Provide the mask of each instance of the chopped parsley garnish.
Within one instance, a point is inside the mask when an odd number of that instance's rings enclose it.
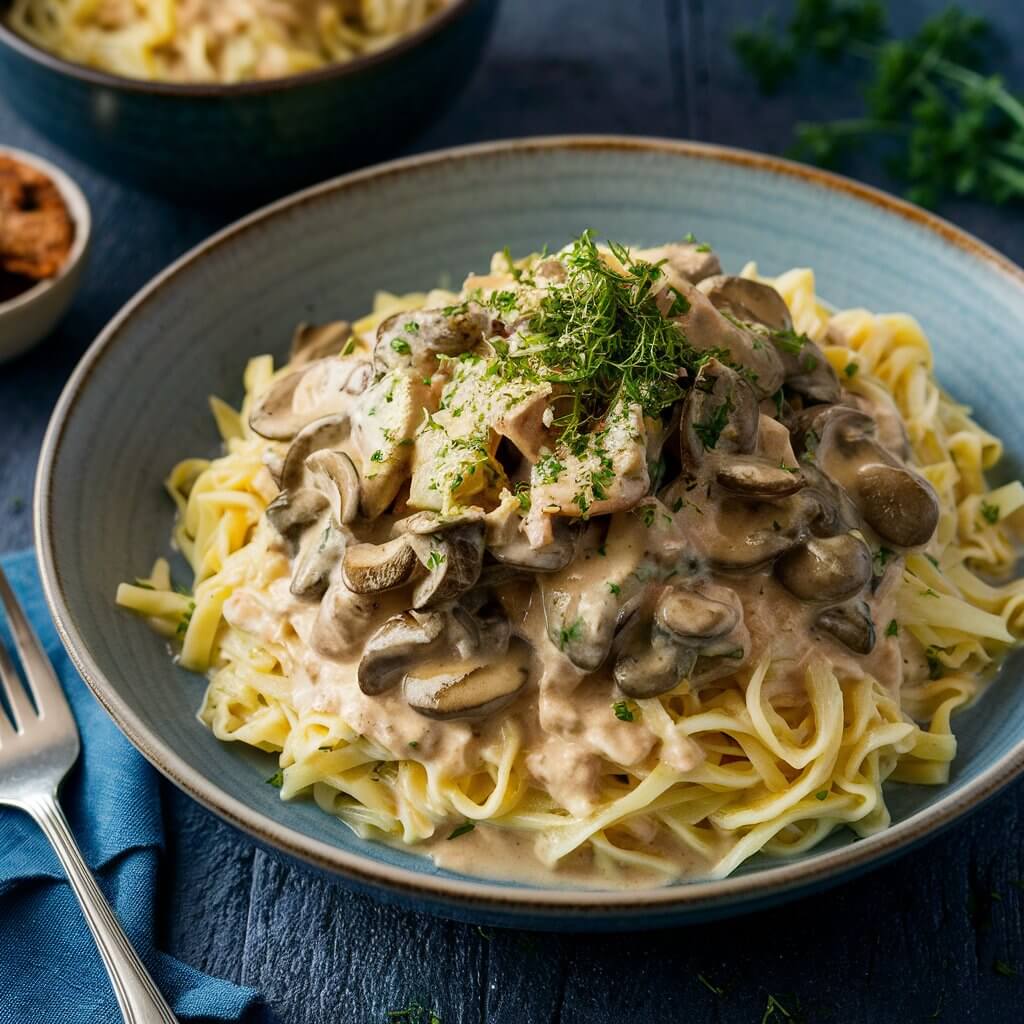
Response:
[[[446,559],[446,555],[437,548],[432,548],[429,553],[426,563],[426,567],[431,570],[438,568]]]
[[[859,364],[851,361],[846,364],[844,368],[844,373],[846,377],[852,379],[859,371]]]
[[[788,329],[776,330],[771,332],[771,337],[776,346],[789,354],[798,355],[802,352],[804,346],[810,343],[810,338],[805,334],[800,334],[790,328]]]
[[[471,832],[475,829],[475,823],[468,821],[457,827],[447,836],[447,840],[453,840]]]
[[[409,741],[408,746],[413,749],[418,749],[419,745],[418,741],[412,740],[414,741]]]
[[[416,1000],[404,1008],[387,1012],[387,1017],[392,1024],[442,1024],[441,1019],[436,1011],[425,1006]]]
[[[885,635],[889,637],[894,637],[898,635],[899,631],[899,625],[896,619],[892,619],[888,624],[885,631]]]
[[[895,552],[882,545],[873,556],[873,571],[875,576],[882,576],[889,561],[895,556]]]
[[[786,472],[790,473],[794,473],[798,472],[798,467],[790,467],[785,464],[784,459],[780,459],[779,466],[778,468]]]
[[[1000,509],[998,505],[982,500],[980,506],[980,512],[983,519],[988,523],[993,525],[997,523],[1000,517]]]
[[[190,601],[188,607],[182,616],[176,627],[176,635],[180,637],[185,635],[191,621],[196,606],[194,601]]]
[[[581,618],[577,618],[569,627],[561,627],[559,634],[559,646],[562,651],[571,643],[578,639],[582,633],[583,622]]]
[[[707,420],[693,425],[693,429],[706,450],[714,449],[718,442],[722,432],[728,423],[728,416],[733,407],[731,401],[728,397],[717,406]]]
[[[284,780],[283,771],[280,769],[269,778],[265,780],[266,783],[276,788],[281,788]]]
[[[411,347],[407,341],[400,337],[396,337],[391,340],[390,344],[392,349],[399,354],[411,354]]]
[[[650,527],[653,525],[655,518],[655,509],[653,505],[646,505],[637,511],[639,511],[639,515],[645,527]]]
[[[996,973],[1005,977],[1014,977],[1018,974],[1017,970],[1003,960],[996,959],[993,964],[993,968]]]
[[[625,722],[633,722],[635,718],[634,712],[626,701],[617,701],[612,706],[613,712],[617,720]]]
[[[522,489],[515,494],[521,511],[524,512],[529,512],[531,505],[531,496],[528,490]]]
[[[621,594],[621,587],[619,584],[612,582],[608,582],[607,585],[609,590],[613,595],[617,596]]]
[[[815,798],[820,801],[826,800],[828,796],[828,790],[823,790],[819,791],[815,794]]]
[[[418,332],[421,326],[415,321],[410,321],[406,323],[404,328],[407,333],[414,334]]]
[[[374,463],[382,463],[384,460],[384,456],[382,450],[378,449],[372,453],[370,457],[370,461]]]
[[[925,655],[929,670],[929,679],[934,680],[942,678],[944,674],[944,666],[938,656],[938,649],[930,645],[925,651]]]

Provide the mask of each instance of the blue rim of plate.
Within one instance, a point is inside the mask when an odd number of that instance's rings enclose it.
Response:
[[[751,170],[801,180],[809,186],[834,191],[899,217],[982,261],[1011,287],[1024,289],[1024,271],[991,247],[939,217],[877,189],[831,173],[780,158],[723,146],[645,137],[590,135],[538,137],[457,147],[389,162],[347,174],[280,199],[231,224],[182,256],[140,290],[111,321],[85,353],[58,399],[42,445],[34,493],[34,524],[38,564],[47,603],[68,656],[99,701],[131,743],[166,777],[200,804],[260,842],[356,885],[462,916],[485,915],[567,923],[634,918],[634,926],[656,926],[688,915],[726,913],[735,905],[775,902],[867,870],[933,835],[979,805],[1024,772],[1024,738],[971,781],[955,787],[931,805],[883,831],[801,861],[784,861],[747,874],[650,889],[616,891],[510,886],[481,879],[439,877],[383,863],[368,855],[354,854],[278,823],[220,790],[216,784],[191,767],[143,725],[95,664],[71,616],[54,556],[53,526],[48,504],[51,480],[65,425],[83,387],[106,354],[123,337],[122,330],[164,284],[202,257],[274,218],[335,192],[448,163],[472,161],[477,157],[557,151],[653,152],[746,167]]]

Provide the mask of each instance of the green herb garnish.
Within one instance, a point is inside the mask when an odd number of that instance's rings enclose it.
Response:
[[[824,165],[835,165],[848,155],[862,155],[871,139],[892,155],[889,165],[908,182],[908,198],[929,206],[948,196],[971,197],[995,203],[1024,198],[1024,103],[989,71],[988,61],[996,50],[987,21],[954,6],[924,22],[916,33],[904,39],[887,36],[884,5],[878,0],[800,0],[782,35],[770,24],[736,33],[733,41],[737,54],[765,92],[774,91],[798,69],[800,57],[812,55],[834,66],[848,57],[865,63],[870,70],[864,115],[843,120],[798,124],[793,155]]]
[[[632,722],[636,719],[634,713],[627,701],[619,701],[612,704],[613,713],[618,720],[626,722]]]
[[[370,461],[374,463],[382,463],[384,460],[384,455],[382,450],[378,449],[372,453],[370,457]]]
[[[619,584],[612,582],[608,582],[607,585],[609,590],[613,595],[617,596],[621,594],[621,587]]]
[[[411,354],[411,347],[407,341],[400,337],[395,337],[390,342],[391,348],[396,352],[400,354]]]
[[[468,821],[457,827],[447,836],[447,840],[453,840],[471,832],[475,829],[475,823]]]
[[[851,379],[856,376],[859,370],[859,364],[851,361],[846,364],[844,368],[844,373],[846,377]]]
[[[988,523],[993,525],[997,523],[1000,517],[1000,509],[998,505],[982,500],[980,506],[980,512],[983,519]]]
[[[894,637],[898,635],[899,631],[899,626],[896,619],[892,619],[888,624],[885,631],[885,635],[889,637]]]
[[[265,780],[266,783],[276,788],[281,788],[284,780],[283,771],[279,768],[271,777]]]

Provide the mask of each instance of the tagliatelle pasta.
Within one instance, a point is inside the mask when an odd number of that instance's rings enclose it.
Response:
[[[217,82],[227,84],[299,74],[383,49],[419,27],[445,7],[448,0],[13,0],[5,20],[22,37],[68,60],[132,78],[179,82]]]
[[[1016,555],[1009,522],[1024,503],[1020,482],[989,489],[985,479],[1003,447],[935,383],[931,348],[912,316],[831,309],[818,300],[810,269],[762,279],[752,263],[737,277],[721,276],[714,253],[694,242],[646,250],[596,247],[586,234],[555,257],[495,258],[489,274],[470,276],[461,292],[378,297],[374,313],[354,324],[299,329],[291,363],[276,370],[269,355],[249,360],[241,411],[211,399],[224,454],[179,462],[165,483],[177,509],[173,540],[195,573],[189,593],[176,593],[163,558],[147,578],[120,587],[117,599],[180,647],[180,664],[210,677],[200,716],[220,740],[249,744],[277,755],[282,798],[310,797],[362,836],[426,851],[440,866],[475,874],[603,886],[651,885],[691,876],[724,877],[756,853],[781,858],[807,851],[840,826],[866,836],[889,825],[884,783],[944,784],[956,755],[952,713],[972,701],[1024,627],[1024,581],[1011,578]]]

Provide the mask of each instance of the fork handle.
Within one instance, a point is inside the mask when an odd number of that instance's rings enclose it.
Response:
[[[40,794],[21,799],[18,805],[36,821],[48,839],[65,870],[96,943],[113,987],[124,1021],[128,1024],[178,1024],[178,1020],[160,993],[155,983],[138,956],[83,859],[67,821],[54,794]]]

